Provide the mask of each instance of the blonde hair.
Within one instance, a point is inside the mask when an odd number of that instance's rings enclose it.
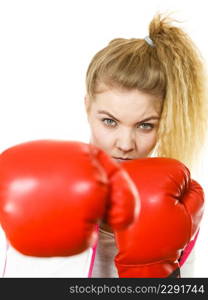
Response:
[[[157,137],[157,143],[155,149],[157,149],[157,156],[174,158],[180,160],[190,168],[193,167],[196,162],[201,149],[205,141],[207,126],[207,104],[205,78],[206,76],[204,67],[205,63],[197,47],[186,33],[181,29],[172,25],[172,21],[176,21],[167,16],[157,13],[153,18],[149,26],[149,36],[154,43],[154,47],[150,45],[143,39],[129,38],[131,39],[118,38],[114,39],[103,49],[98,52],[92,59],[87,70],[86,79],[86,85],[88,97],[92,102],[98,90],[98,84],[103,83],[109,87],[115,86],[119,88],[129,89],[137,89],[146,93],[152,94],[163,100],[162,111]]]

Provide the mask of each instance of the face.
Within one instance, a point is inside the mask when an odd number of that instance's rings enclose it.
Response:
[[[109,88],[98,94],[97,93],[94,101],[90,102],[86,95],[85,102],[88,113],[88,119],[91,131],[91,143],[106,151],[106,153],[118,162],[128,159],[134,159],[146,157],[151,153],[157,141],[157,133],[161,111],[161,100],[152,95],[143,93],[135,89],[130,91],[116,88]]]

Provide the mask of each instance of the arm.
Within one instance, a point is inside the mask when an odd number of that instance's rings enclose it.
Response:
[[[187,245],[183,251],[179,260],[179,262],[181,270],[181,277],[194,277],[194,272],[195,254],[195,249],[194,247],[197,240],[198,234],[199,234],[199,230],[198,230],[194,237],[191,240]]]

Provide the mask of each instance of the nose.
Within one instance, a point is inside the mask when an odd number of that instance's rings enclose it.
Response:
[[[127,153],[132,152],[135,148],[135,142],[133,134],[131,131],[126,131],[128,130],[120,132],[119,136],[117,137],[116,144],[117,149],[123,153]]]

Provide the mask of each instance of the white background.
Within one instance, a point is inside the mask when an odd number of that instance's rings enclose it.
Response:
[[[156,11],[164,12],[175,11],[174,17],[184,22],[178,25],[183,27],[197,44],[207,62],[208,60],[208,41],[207,34],[208,22],[206,1],[202,0],[193,1],[177,0],[147,0],[143,1],[129,0],[76,0],[72,1],[52,0],[26,0],[0,1],[0,98],[1,102],[0,117],[1,138],[0,151],[17,143],[30,140],[51,138],[55,139],[78,140],[88,142],[90,134],[84,107],[85,83],[85,74],[89,63],[94,54],[106,45],[112,39],[117,37],[136,38],[144,38],[148,33],[148,25]],[[197,252],[195,272],[195,277],[208,277],[208,235],[207,208],[206,208],[197,245]],[[193,175],[202,185],[207,196],[208,169],[207,148],[205,148],[198,170]]]

